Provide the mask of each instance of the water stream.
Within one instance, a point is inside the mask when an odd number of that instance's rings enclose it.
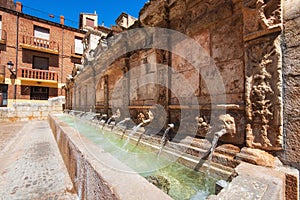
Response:
[[[210,172],[212,157],[218,142],[219,138],[225,134],[227,132],[225,131],[227,130],[223,129],[215,133],[214,134],[214,135],[211,146],[210,151],[208,156],[207,161],[208,166],[206,172],[207,176],[210,176]]]
[[[132,119],[128,118],[125,118],[125,119],[116,124],[113,128],[112,130],[113,132],[114,128],[121,128],[119,127],[123,125]],[[125,124],[125,132],[127,127]]]
[[[125,149],[130,141],[130,140],[133,136],[139,129],[143,124],[144,126],[144,122],[141,122],[141,123],[134,127],[133,129],[129,134],[127,139],[122,148],[124,148]]]
[[[137,147],[132,143],[130,141],[129,137],[133,137],[136,132],[145,122],[141,123],[130,132],[126,141],[120,139],[120,137],[105,129],[101,130],[98,126],[93,126],[75,118],[67,115],[59,118],[75,128],[83,135],[101,147],[104,151],[109,153],[131,168],[145,177],[152,176],[162,176],[166,178],[170,184],[170,188],[169,195],[176,200],[189,200],[187,199],[199,200],[206,199],[209,194],[213,194],[216,180],[208,177],[203,173],[195,171],[175,162],[171,162],[163,153],[158,160],[157,157],[157,153],[149,151],[149,149],[141,145]],[[127,150],[124,150],[125,146]]]
[[[167,126],[169,126],[165,131],[161,140],[161,143],[158,154],[157,155],[159,159],[161,153],[163,150],[163,149],[165,146],[169,138],[168,137],[169,132],[173,127],[174,129],[174,124],[170,124]]]

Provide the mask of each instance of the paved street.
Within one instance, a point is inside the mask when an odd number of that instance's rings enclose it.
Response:
[[[28,122],[24,122],[8,123],[0,122],[0,199],[23,199],[77,199],[73,186],[53,136],[49,127],[47,121],[30,121]]]

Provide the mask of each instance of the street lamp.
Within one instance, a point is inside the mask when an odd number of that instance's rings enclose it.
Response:
[[[7,63],[7,67],[11,73],[11,74],[13,77],[11,78],[16,78],[16,72],[14,68],[14,65],[12,61],[10,61]]]
[[[8,61],[7,66],[7,67],[9,70],[11,74],[11,76],[10,76],[12,80],[12,84],[14,85],[14,99],[16,102],[16,88],[17,90],[16,86],[17,87],[15,83],[16,75],[16,70],[14,69],[14,65],[12,61]]]

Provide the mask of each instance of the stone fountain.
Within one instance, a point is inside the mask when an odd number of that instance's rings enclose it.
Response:
[[[160,152],[160,156],[169,155],[178,156],[177,162],[194,170],[206,172],[209,167],[210,175],[226,183],[218,195],[208,197],[214,199],[299,199],[299,177],[298,173],[300,156],[299,128],[298,89],[297,78],[299,74],[297,69],[299,57],[296,52],[299,46],[298,37],[299,1],[294,0],[288,1],[275,0],[267,1],[256,0],[212,1],[151,0],[144,6],[135,25],[117,35],[111,34],[105,40],[108,45],[104,48],[99,46],[89,58],[88,64],[75,76],[69,94],[75,94],[67,98],[75,110],[86,110],[92,107],[94,112],[103,113],[112,117],[114,108],[122,108],[122,119],[133,126],[124,126],[120,132],[116,127],[113,132],[125,140],[131,135],[127,145],[131,143],[151,148],[155,152]],[[160,105],[161,114],[154,114],[154,118],[139,126],[143,121],[137,118],[150,119],[148,112],[155,105]],[[134,126],[138,127],[133,135],[129,133]],[[105,126],[102,130],[107,131],[112,127]]]

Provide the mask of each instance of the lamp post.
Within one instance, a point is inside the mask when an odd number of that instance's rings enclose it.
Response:
[[[15,82],[16,76],[16,70],[14,69],[14,65],[12,61],[8,61],[7,66],[7,67],[9,70],[11,74],[10,78],[12,79],[12,83],[14,86],[14,100],[16,100],[16,86]]]

